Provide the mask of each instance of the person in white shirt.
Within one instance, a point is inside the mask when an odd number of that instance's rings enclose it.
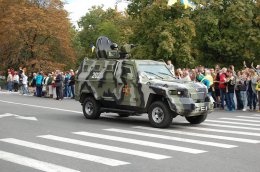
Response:
[[[172,60],[168,60],[167,63],[167,67],[174,76],[175,76],[175,71],[174,66],[171,61]]]
[[[28,78],[25,73],[22,73],[22,85],[23,83],[22,88],[22,94],[24,95],[28,95]]]
[[[12,92],[13,86],[13,77],[10,71],[8,72],[7,81],[7,88],[9,92]]]
[[[15,72],[14,75],[13,79],[14,87],[14,91],[17,92],[18,92],[19,86],[19,76],[17,72]]]

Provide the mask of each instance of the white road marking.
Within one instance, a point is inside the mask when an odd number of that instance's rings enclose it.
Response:
[[[39,170],[47,172],[79,172],[79,171],[68,168],[53,164],[45,162],[44,162],[30,158],[23,156],[7,152],[3,151],[0,151],[0,159],[10,162],[25,166]]]
[[[146,141],[134,139],[127,138],[114,136],[107,135],[94,133],[86,132],[74,132],[74,134],[81,135],[85,136],[98,138],[103,139],[116,141],[121,142],[130,143],[144,146],[153,147],[157,148],[170,150],[184,152],[193,154],[197,154],[207,152],[207,151],[202,150],[194,149],[183,147],[171,145],[164,144],[153,142]]]
[[[136,126],[138,127],[132,127],[134,128],[143,129],[153,131],[165,132],[166,133],[179,134],[193,136],[209,138],[225,140],[240,142],[251,143],[260,143],[260,140],[245,139],[243,138],[229,137],[225,136],[213,135],[197,133],[189,132],[178,131],[167,129],[161,129],[146,127]]]
[[[170,140],[178,141],[183,142],[198,144],[203,145],[218,147],[225,148],[233,148],[238,146],[233,145],[218,143],[214,142],[200,141],[202,140],[186,139],[184,138],[174,137],[163,135],[153,134],[141,132],[132,131],[128,130],[115,129],[111,128],[113,129],[105,129],[103,130],[109,131],[121,133],[127,134],[131,134],[136,135],[150,137],[163,139]]]
[[[5,114],[0,115],[0,118],[8,117],[15,116],[12,114],[7,113]]]
[[[116,166],[130,164],[130,163],[113,159],[98,156],[82,153],[73,151],[57,148],[44,145],[30,142],[25,141],[12,138],[8,138],[4,139],[1,139],[0,141],[13,144],[22,146],[30,148],[44,151],[54,153],[71,157],[80,159],[94,162],[111,166]]]
[[[260,114],[255,114],[252,116],[260,116]]]
[[[0,94],[19,94],[19,92],[12,92],[4,91],[0,91]]]
[[[38,121],[36,117],[27,117],[14,114],[6,113],[7,114],[0,115],[0,118],[9,117],[13,116],[14,117],[18,119],[21,119],[34,121]]]
[[[21,119],[34,121],[38,121],[36,117],[27,117],[23,116],[19,116],[15,118]]]
[[[234,124],[242,125],[253,126],[260,126],[260,124],[255,124],[247,123],[233,122],[229,121],[215,120],[207,120],[207,122],[219,123]]]
[[[260,117],[256,117],[248,116],[235,116],[241,118],[256,119],[259,119],[260,121]]]
[[[37,136],[39,137],[52,140],[68,143],[77,145],[89,147],[105,150],[122,153],[127,154],[134,155],[147,158],[159,160],[168,158],[172,158],[169,156],[168,156],[157,154],[141,151],[130,149],[123,148],[112,146],[101,144],[89,142],[73,139],[62,137],[51,135],[44,135],[42,136]]]
[[[75,113],[82,114],[82,112],[80,111],[76,111],[64,109],[56,108],[42,106],[29,104],[26,104],[13,102],[0,100],[0,102],[11,104],[21,105],[22,106],[26,106],[38,108],[48,109],[60,111],[70,112]]]
[[[221,118],[219,119],[230,120],[237,121],[241,121],[244,122],[242,121],[247,122],[260,123],[260,121],[256,120],[244,119],[230,118]]]
[[[192,127],[188,126],[190,127],[179,127],[182,128],[195,130],[208,131],[213,132],[226,133],[237,134],[241,135],[254,136],[260,136],[260,133],[245,132],[241,131],[224,130],[220,129],[204,128],[202,127]]]
[[[241,126],[226,125],[216,124],[207,123],[203,123],[203,124],[200,125],[203,126],[213,126],[217,127],[230,128],[242,129],[251,130],[260,131],[260,128],[247,127]]]

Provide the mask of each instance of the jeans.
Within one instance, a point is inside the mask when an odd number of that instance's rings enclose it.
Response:
[[[71,97],[71,87],[67,84],[65,84],[64,93],[64,97]]]
[[[22,87],[22,94],[28,94],[28,89],[27,84],[23,84]]]
[[[220,89],[221,105],[221,106],[224,110],[224,102],[226,98],[227,93],[226,95],[226,89]],[[228,105],[228,102],[227,103]]]
[[[36,88],[36,95],[37,97],[41,97],[42,95],[42,86],[41,85],[37,85]]]
[[[71,90],[72,98],[75,98],[75,85],[71,85],[70,88],[71,86]]]
[[[231,110],[229,111],[234,110],[235,110],[234,94],[233,92],[231,93],[227,93],[227,102],[228,110]]]
[[[71,97],[71,93],[72,95],[71,90],[71,86],[68,86],[67,95],[67,97]]]
[[[68,84],[65,84],[64,87],[64,97],[68,97],[68,88],[69,88]]]
[[[248,105],[247,96],[247,91],[240,91],[241,99],[243,103],[243,109],[247,109],[247,103]]]
[[[256,109],[257,99],[257,95],[252,91],[248,91],[248,105],[251,110],[253,105],[253,109]]]
[[[11,81],[9,81],[7,85],[7,87],[8,91],[12,91],[13,87],[13,82]]]

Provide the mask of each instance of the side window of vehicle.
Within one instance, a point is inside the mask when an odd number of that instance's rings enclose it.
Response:
[[[131,68],[129,67],[123,67],[122,74],[123,77],[127,77],[127,74],[131,74]]]
[[[83,71],[86,72],[88,71],[88,65],[85,65]]]
[[[102,66],[99,65],[95,65],[94,70],[95,71],[100,71],[100,67]]]

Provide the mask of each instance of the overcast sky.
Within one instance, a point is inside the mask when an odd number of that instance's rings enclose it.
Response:
[[[87,13],[90,8],[95,5],[101,5],[103,4],[105,9],[110,8],[114,8],[117,0],[66,0],[67,4],[66,3],[65,8],[69,13],[70,14],[69,16],[73,24],[76,26],[78,20]],[[118,8],[120,12],[121,11],[125,9],[127,5],[126,3],[122,2],[118,4]]]

